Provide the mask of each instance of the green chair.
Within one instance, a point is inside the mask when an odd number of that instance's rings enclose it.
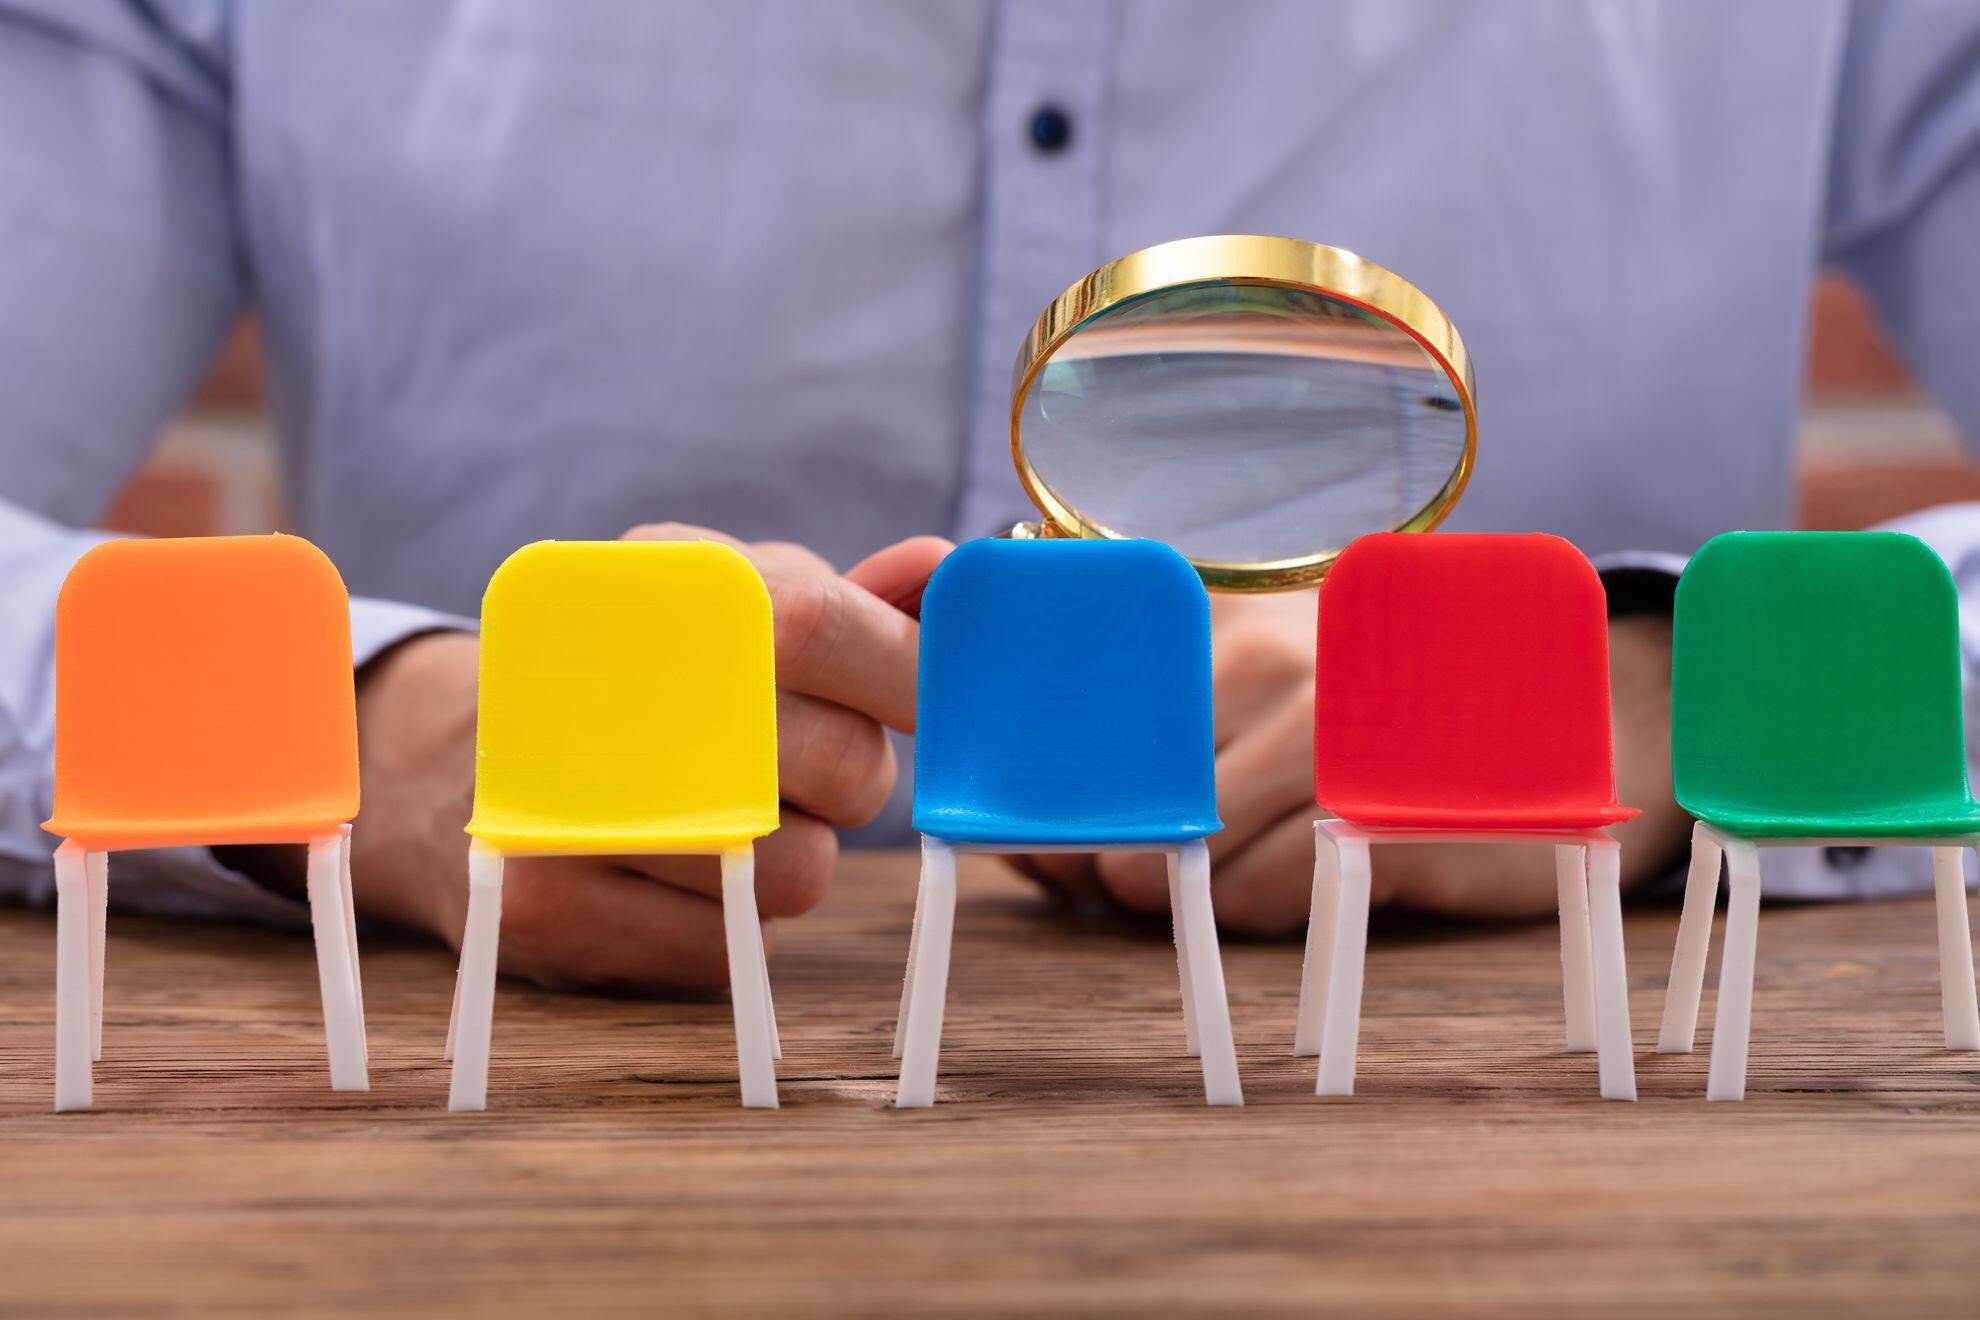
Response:
[[[1760,881],[1759,847],[1900,843],[1934,848],[1945,1043],[1952,1050],[1980,1050],[1980,1025],[1961,853],[1980,846],[1980,808],[1968,788],[1963,731],[1956,595],[1950,575],[1934,551],[1914,537],[1894,533],[1740,532],[1715,537],[1694,556],[1677,586],[1671,702],[1673,779],[1677,802],[1698,819],[1658,1049],[1686,1054],[1692,1047],[1723,852],[1729,873],[1730,893],[1707,1094],[1710,1100],[1739,1100],[1744,1094]]]

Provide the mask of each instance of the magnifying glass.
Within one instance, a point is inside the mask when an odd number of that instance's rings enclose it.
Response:
[[[1456,328],[1425,294],[1393,272],[1342,249],[1277,236],[1207,236],[1160,244],[1114,260],[1068,288],[1037,319],[1016,361],[1011,419],[1013,455],[1021,481],[1045,519],[1012,535],[1161,539],[1189,559],[1212,590],[1271,591],[1313,586],[1348,542],[1369,531],[1428,531],[1446,518],[1469,480],[1476,451],[1473,368]]]

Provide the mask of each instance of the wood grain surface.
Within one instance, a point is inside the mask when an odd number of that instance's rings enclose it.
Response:
[[[908,856],[850,856],[825,907],[784,929],[771,965],[785,1046],[781,1112],[741,1111],[725,1001],[595,999],[502,986],[487,1114],[447,1115],[441,1051],[454,969],[433,947],[368,937],[363,952],[374,1090],[329,1092],[309,944],[278,933],[111,918],[105,1047],[93,1112],[51,1115],[53,918],[0,912],[0,1315],[167,1314],[940,1314],[1775,1315],[1980,1313],[1980,1057],[1940,1049],[1932,913],[1924,901],[1763,909],[1748,1101],[1704,1104],[1709,991],[1696,1055],[1653,1053],[1676,913],[1632,911],[1628,930],[1641,1103],[1598,1101],[1593,1056],[1564,1054],[1555,930],[1386,922],[1370,954],[1359,1097],[1316,1100],[1313,1061],[1290,1057],[1300,952],[1294,944],[1226,944],[1246,1108],[1208,1111],[1183,1046],[1175,966],[1165,930],[1047,907],[990,861],[966,862],[938,1106],[894,1112],[889,1039],[907,941],[915,869]]]

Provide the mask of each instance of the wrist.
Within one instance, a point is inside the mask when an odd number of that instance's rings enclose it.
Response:
[[[1614,751],[1619,797],[1624,805],[1639,808],[1641,815],[1614,828],[1624,847],[1624,881],[1631,884],[1668,872],[1683,859],[1690,820],[1676,804],[1671,787],[1670,728],[1671,620],[1658,613],[1636,613],[1610,619],[1609,633]]]
[[[359,910],[370,917],[445,935],[456,925],[464,883],[467,840],[463,832],[471,808],[478,639],[465,632],[435,632],[416,635],[380,654],[358,673],[357,711],[363,805],[353,839],[353,883]]]

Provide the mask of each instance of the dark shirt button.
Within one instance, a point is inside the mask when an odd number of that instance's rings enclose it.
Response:
[[[1853,871],[1862,866],[1868,859],[1870,851],[1869,847],[1853,846],[1831,846],[1824,849],[1825,860],[1832,869],[1839,871]]]
[[[1030,120],[1029,135],[1034,146],[1040,153],[1055,154],[1068,148],[1072,137],[1072,123],[1067,114],[1055,105],[1047,104],[1037,109]]]

